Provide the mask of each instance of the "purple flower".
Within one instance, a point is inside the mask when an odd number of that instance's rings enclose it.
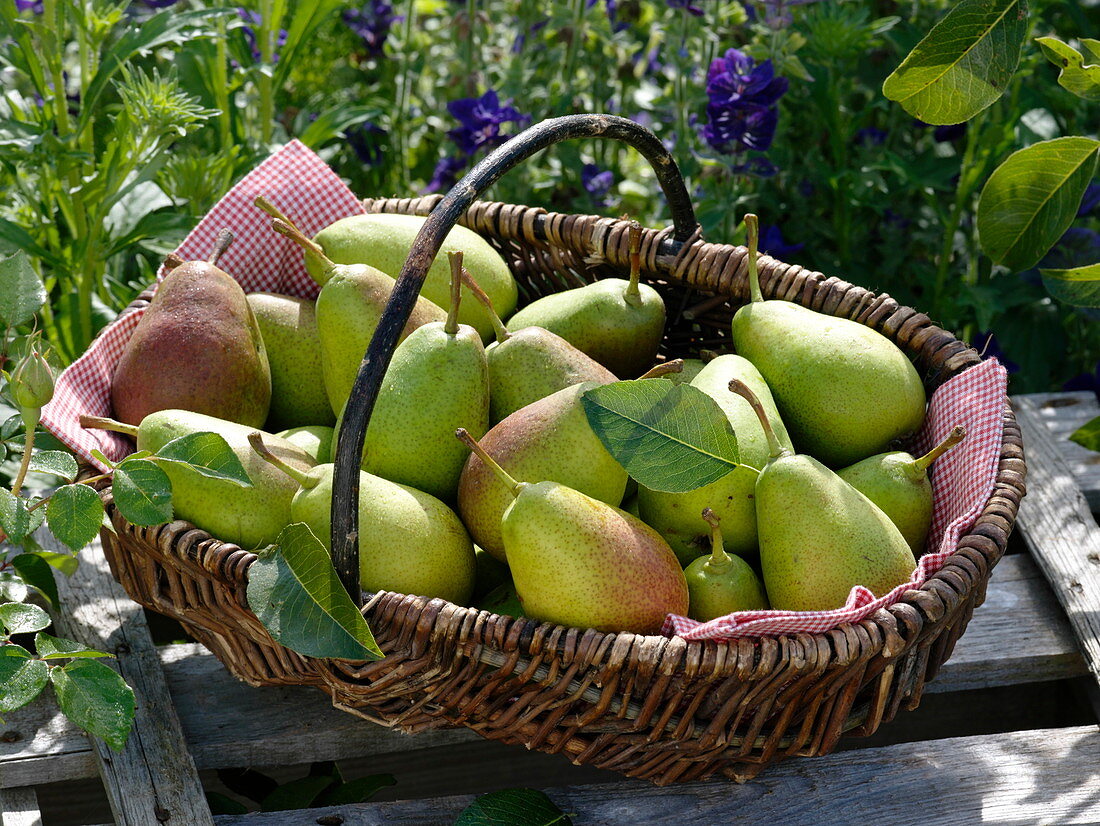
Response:
[[[385,41],[393,24],[404,19],[403,16],[393,14],[393,6],[383,0],[369,0],[360,7],[345,9],[340,17],[346,25],[363,40],[369,54],[378,57],[382,55]]]
[[[704,15],[704,10],[689,0],[667,0],[668,7],[675,9],[682,9],[694,16],[698,17]]]
[[[1081,203],[1077,212],[1077,217],[1083,217],[1090,214],[1100,206],[1100,182],[1093,182],[1088,185],[1082,199]]]
[[[784,240],[779,225],[769,225],[761,228],[759,243],[759,249],[774,258],[785,261],[791,255],[803,249],[804,244],[787,244]]]
[[[882,145],[885,141],[888,135],[887,131],[873,127],[867,127],[857,131],[854,137],[854,141],[858,144],[866,146],[871,146]]]
[[[708,121],[702,131],[704,139],[717,151],[724,154],[733,154],[747,149],[765,151],[772,143],[778,119],[777,101],[788,89],[788,79],[776,76],[770,59],[756,65],[751,57],[735,49],[729,49],[724,56],[714,60],[708,69],[706,89],[709,99],[706,111]]]
[[[441,159],[437,164],[433,172],[433,176],[422,192],[429,194],[443,190],[449,190],[456,182],[459,174],[466,168],[469,159],[455,156]]]
[[[1090,373],[1083,373],[1073,377],[1065,382],[1062,386],[1062,389],[1069,392],[1076,391],[1093,391],[1100,399],[1100,363],[1098,363],[1094,372]]]
[[[30,11],[36,14],[42,14],[44,11],[44,0],[15,0],[15,3],[17,11]]]
[[[240,18],[251,25],[244,25],[242,29],[249,47],[253,60],[258,63],[262,58],[262,53],[258,43],[256,31],[252,26],[258,26],[262,24],[262,18],[259,13],[238,7],[237,11]],[[286,30],[280,29],[277,37],[276,48],[282,47],[287,41],[288,34]],[[275,52],[272,56],[272,63],[278,62],[279,54]]]
[[[451,115],[459,121],[460,126],[446,133],[466,155],[472,155],[482,148],[492,148],[505,142],[511,136],[501,134],[500,128],[503,123],[525,123],[529,118],[507,104],[501,104],[495,91],[490,89],[479,98],[466,98],[449,102],[447,108]]]
[[[588,193],[595,207],[604,207],[609,206],[608,195],[614,182],[614,174],[609,170],[601,171],[595,164],[585,164],[581,171],[581,179],[583,187]]]
[[[974,346],[981,355],[982,359],[995,358],[1002,364],[1009,374],[1017,372],[1021,369],[1018,364],[1008,359],[999,344],[994,334],[991,332],[979,333]]]
[[[525,46],[527,41],[528,37],[537,33],[547,26],[549,19],[547,16],[529,25],[527,30],[517,34],[513,42],[511,50],[513,54],[520,54]]]
[[[367,166],[380,166],[383,161],[383,139],[389,136],[386,131],[372,122],[365,121],[345,130],[345,138],[361,162]]]

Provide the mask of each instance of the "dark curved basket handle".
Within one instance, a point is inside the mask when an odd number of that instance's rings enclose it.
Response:
[[[331,543],[334,564],[341,581],[357,606],[362,604],[359,582],[358,527],[359,471],[366,430],[387,367],[431,265],[449,231],[477,197],[513,167],[542,149],[559,142],[580,137],[604,137],[625,142],[639,151],[653,166],[672,213],[675,242],[686,242],[697,226],[689,194],[674,160],[657,137],[645,127],[622,117],[599,114],[582,114],[549,119],[532,126],[492,152],[460,180],[432,210],[415,239],[390,298],[382,314],[352,388],[337,438],[331,517]]]

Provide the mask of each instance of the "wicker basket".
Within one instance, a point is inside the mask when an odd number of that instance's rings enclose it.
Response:
[[[247,607],[245,590],[252,554],[181,521],[151,528],[134,527],[119,515],[108,488],[102,492],[116,532],[103,532],[104,547],[115,575],[136,602],[179,621],[236,675],[252,685],[315,684],[330,694],[336,706],[378,723],[409,732],[464,725],[485,737],[548,752],[562,752],[574,761],[665,784],[720,774],[741,782],[780,758],[828,753],[843,734],[868,735],[902,708],[916,708],[924,687],[952,652],[1005,549],[1024,490],[1025,467],[1019,429],[1008,405],[996,485],[978,520],[941,570],[886,610],[829,632],[717,643],[570,628],[492,614],[434,599],[390,593],[373,594],[363,609],[386,658],[368,664],[304,658],[275,643]],[[652,135],[627,121],[603,116],[574,116],[540,124],[515,138],[480,164],[445,198],[365,200],[366,211],[432,215],[413,251],[368,355],[376,375],[360,374],[340,440],[333,544],[338,572],[358,592],[353,566],[336,542],[353,503],[339,480],[355,473],[372,399],[420,281],[455,218],[490,241],[509,263],[525,300],[629,270],[628,222],[473,199],[511,165],[563,137],[603,135],[634,144],[653,162],[676,219],[676,230],[645,231],[642,248],[644,279],[662,292],[670,312],[664,355],[686,355],[727,344],[732,311],[747,298],[747,249],[697,240],[692,211],[672,160]],[[922,315],[888,297],[763,256],[759,263],[763,294],[857,321],[880,331],[911,356],[930,391],[980,360],[976,352]]]

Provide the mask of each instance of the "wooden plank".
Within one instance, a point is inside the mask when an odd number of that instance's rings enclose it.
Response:
[[[115,655],[116,659],[103,661],[116,668],[135,692],[138,712],[128,742],[120,753],[113,752],[98,737],[90,740],[118,826],[144,826],[161,823],[196,826],[213,823],[192,758],[188,753],[159,659],[140,606],[130,600],[111,575],[98,540],[79,553],[79,567],[71,577],[59,577],[60,610],[56,611],[55,624],[58,635]],[[46,529],[35,535],[44,548],[58,545]]]
[[[1016,401],[1017,417],[1021,427],[1028,464],[1028,493],[1021,505],[1017,523],[1036,561],[1065,610],[1093,677],[1100,683],[1100,530],[1080,489],[1076,484],[1059,450],[1055,437],[1046,426],[1034,401],[1020,396]]]
[[[42,826],[42,821],[35,789],[28,787],[0,789],[0,826]]]
[[[197,644],[163,646],[159,651],[171,696],[193,759],[200,769],[279,763],[287,764],[395,753],[474,742],[481,738],[464,729],[422,733],[413,737],[380,727],[333,708],[325,694],[313,687],[274,687],[255,689],[232,678],[211,653]],[[1071,629],[1045,580],[1028,555],[1008,555],[995,568],[984,605],[978,608],[955,653],[925,692],[936,693],[1062,679],[1087,673]],[[0,786],[18,786],[95,776],[96,767],[87,738],[60,715],[47,691],[41,699],[9,716],[0,730]]]
[[[1080,427],[1100,415],[1100,403],[1093,392],[1028,394],[1012,398],[1015,403],[1025,402],[1032,415],[1044,423],[1054,438],[1058,453],[1068,467],[1074,479],[1083,492],[1092,512],[1100,512],[1100,453],[1089,450],[1069,440],[1069,436]],[[1029,451],[1029,446],[1025,439],[1025,452]]]
[[[739,786],[723,781],[684,784],[662,788],[638,781],[546,789],[547,795],[580,826],[600,824],[736,823],[740,826],[820,826],[824,824],[889,823],[893,826],[971,826],[976,823],[1017,824],[1094,824],[1100,821],[1100,784],[1096,783],[1100,752],[1100,734],[1094,725],[949,739],[844,752],[810,760],[790,760],[770,768],[759,778]],[[286,812],[217,816],[217,826],[310,826],[325,822],[351,826],[450,825],[474,795],[458,795],[442,798],[373,803]]]

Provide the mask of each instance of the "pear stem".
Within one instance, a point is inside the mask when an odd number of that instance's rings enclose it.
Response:
[[[928,453],[913,461],[911,467],[923,474],[937,458],[964,440],[966,436],[966,430],[961,426],[955,426],[943,441],[931,449]]]
[[[250,445],[255,452],[263,459],[277,468],[295,481],[304,488],[314,488],[320,480],[310,476],[298,469],[291,466],[272,452],[263,441],[261,431],[252,431],[247,437]]]
[[[496,312],[491,300],[485,292],[480,287],[466,268],[462,266],[461,271],[462,283],[473,293],[475,297],[487,310],[499,344],[512,336]]]
[[[666,362],[658,364],[651,368],[640,376],[638,380],[657,378],[669,374],[682,373],[684,364],[683,359],[674,359]]]
[[[208,263],[216,266],[218,261],[221,257],[228,249],[234,241],[234,235],[229,229],[223,228],[218,234],[213,251],[208,259]]]
[[[758,216],[752,213],[747,213],[744,218],[747,232],[748,258],[748,267],[750,296],[751,302],[759,302],[763,300],[760,284],[757,264],[759,236]]]
[[[79,422],[82,427],[92,429],[102,429],[121,433],[135,439],[137,438],[139,427],[132,425],[123,423],[109,418],[81,415],[79,418]]]
[[[169,272],[185,263],[182,257],[174,252],[167,255],[163,263],[165,270]]]
[[[450,304],[444,327],[444,332],[452,337],[458,333],[458,314],[461,298],[463,252],[457,252],[448,252],[448,257],[450,264]]]
[[[294,224],[275,217],[271,223],[272,228],[277,232],[289,238],[303,248],[306,257],[315,261],[328,273],[335,269],[336,265],[325,253],[322,247],[304,235]]]
[[[278,209],[273,203],[263,196],[258,196],[254,201],[254,205],[271,217],[280,220],[289,225],[294,226],[293,221]]]
[[[518,496],[527,483],[517,481],[496,462],[464,428],[458,428],[455,432],[455,436],[462,442],[489,467],[508,488],[513,497]]]
[[[706,363],[708,363],[720,355],[717,351],[709,349],[703,349],[699,351],[700,359]]]
[[[708,507],[702,511],[702,517],[710,527],[712,552],[710,557],[704,565],[715,572],[721,572],[728,568],[732,561],[731,557],[724,549],[723,539],[720,527],[720,518]]]
[[[775,433],[761,402],[754,392],[743,382],[739,379],[734,378],[728,383],[729,390],[741,396],[747,400],[758,417],[768,442],[771,460],[786,455],[790,455],[790,451],[782,446]]]
[[[630,271],[629,282],[624,292],[624,298],[630,305],[637,305],[640,301],[640,290],[639,285],[641,266],[640,250],[642,231],[641,224],[635,220],[630,223],[628,231],[630,264]]]

